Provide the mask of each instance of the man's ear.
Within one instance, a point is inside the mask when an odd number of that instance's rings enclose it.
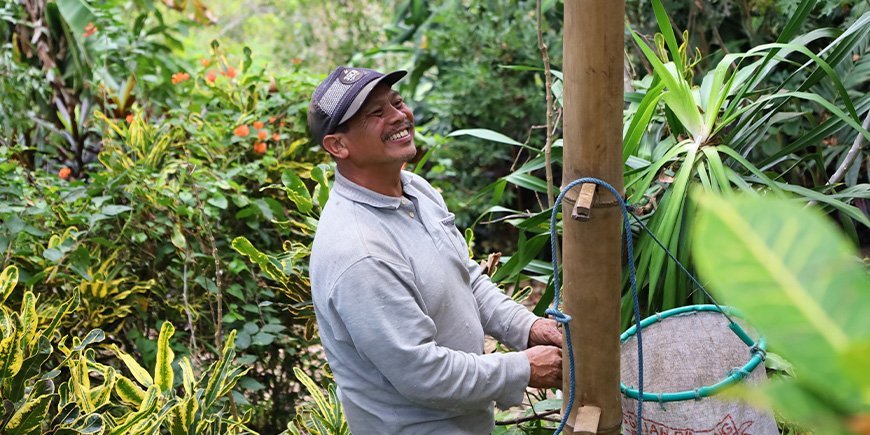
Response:
[[[323,148],[337,159],[343,159],[347,158],[349,151],[346,145],[343,137],[339,134],[332,134],[324,136],[323,140]]]

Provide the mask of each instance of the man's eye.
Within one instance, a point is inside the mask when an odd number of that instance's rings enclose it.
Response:
[[[370,116],[373,116],[378,117],[382,115],[383,111],[379,109],[370,113]]]

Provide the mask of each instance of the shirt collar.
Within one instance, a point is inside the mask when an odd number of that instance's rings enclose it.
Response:
[[[335,180],[332,191],[352,201],[369,205],[378,208],[392,209],[395,210],[399,208],[401,204],[401,197],[394,197],[381,194],[359,185],[341,175],[336,168],[335,175]],[[403,170],[400,174],[403,189],[404,191],[412,180]]]

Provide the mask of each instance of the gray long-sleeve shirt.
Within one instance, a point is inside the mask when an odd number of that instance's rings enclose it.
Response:
[[[355,184],[336,173],[334,187],[320,220],[312,250],[310,271],[314,304],[323,346],[339,386],[346,418],[354,434],[487,434],[493,429],[493,401],[504,407],[520,404],[531,373],[527,357],[521,352],[482,354],[485,333],[516,349],[525,350],[530,329],[537,317],[502,293],[469,257],[467,247],[440,195],[425,180],[409,172],[402,172],[403,198],[382,195]]]

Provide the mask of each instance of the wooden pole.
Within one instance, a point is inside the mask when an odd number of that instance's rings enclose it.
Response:
[[[619,389],[620,373],[620,349],[619,344],[622,234],[621,227],[621,213],[618,207],[607,204],[615,200],[608,191],[599,188],[593,199],[588,221],[574,220],[571,216],[581,190],[579,186],[566,195],[563,206],[564,311],[574,318],[570,323],[576,366],[576,388],[574,408],[570,410],[568,434],[574,431],[603,434],[620,434],[622,415]],[[580,177],[597,177],[611,184],[619,191],[623,191],[622,141],[624,0],[566,0],[564,4],[564,153],[563,186]],[[569,389],[567,358],[564,358],[564,393]],[[590,424],[598,427],[589,429]]]

